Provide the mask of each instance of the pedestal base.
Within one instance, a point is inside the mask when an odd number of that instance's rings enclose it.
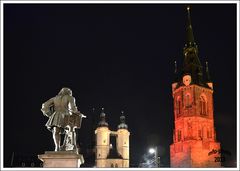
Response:
[[[84,162],[84,159],[82,155],[75,152],[67,151],[59,151],[55,152],[51,151],[46,151],[45,154],[38,155],[38,157],[42,162],[43,160],[43,167],[48,168],[79,168],[81,164],[85,163]]]

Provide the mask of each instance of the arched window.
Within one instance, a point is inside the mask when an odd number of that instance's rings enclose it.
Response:
[[[186,107],[190,107],[191,105],[191,97],[189,93],[185,95],[185,105]]]
[[[200,114],[203,115],[207,115],[207,102],[206,97],[202,95],[201,97],[200,95]]]
[[[112,168],[114,168],[114,164],[112,162],[111,167]]]
[[[177,116],[178,118],[181,114],[181,98],[179,97],[177,97],[176,104],[176,108]]]
[[[116,162],[115,167],[116,168],[118,168],[118,164]]]

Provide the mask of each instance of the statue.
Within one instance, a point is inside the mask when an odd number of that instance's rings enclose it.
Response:
[[[42,104],[42,108],[41,110],[45,116],[49,117],[48,122],[47,120],[46,126],[52,133],[55,146],[55,151],[73,151],[71,150],[78,152],[77,146],[76,143],[76,134],[75,130],[76,128],[80,129],[81,127],[82,118],[86,118],[86,116],[79,112],[75,103],[75,99],[72,95],[72,91],[68,88],[62,88],[58,94],[54,97]],[[65,134],[64,141],[63,139],[63,143],[61,146],[61,134]]]

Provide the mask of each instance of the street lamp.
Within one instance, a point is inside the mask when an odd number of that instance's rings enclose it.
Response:
[[[154,148],[150,148],[149,151],[150,154],[154,154],[155,166],[155,167],[159,167],[160,165],[160,157],[158,157],[158,148],[156,147]]]
[[[150,148],[149,151],[150,154],[152,154],[156,152],[157,151],[153,148]]]

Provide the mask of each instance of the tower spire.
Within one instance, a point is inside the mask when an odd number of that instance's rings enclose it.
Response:
[[[196,44],[194,39],[192,26],[191,21],[190,8],[188,5],[187,10],[188,15],[187,24],[187,40],[184,48],[183,51],[184,56],[183,71],[182,75],[190,75],[191,77],[191,84],[194,84],[203,85],[202,76],[202,66],[200,61],[198,57],[198,49],[197,44]]]
[[[188,17],[187,28],[187,46],[191,46],[190,47],[195,45],[196,44],[194,40],[193,29],[192,30],[191,17],[190,10],[190,6],[187,6]]]

